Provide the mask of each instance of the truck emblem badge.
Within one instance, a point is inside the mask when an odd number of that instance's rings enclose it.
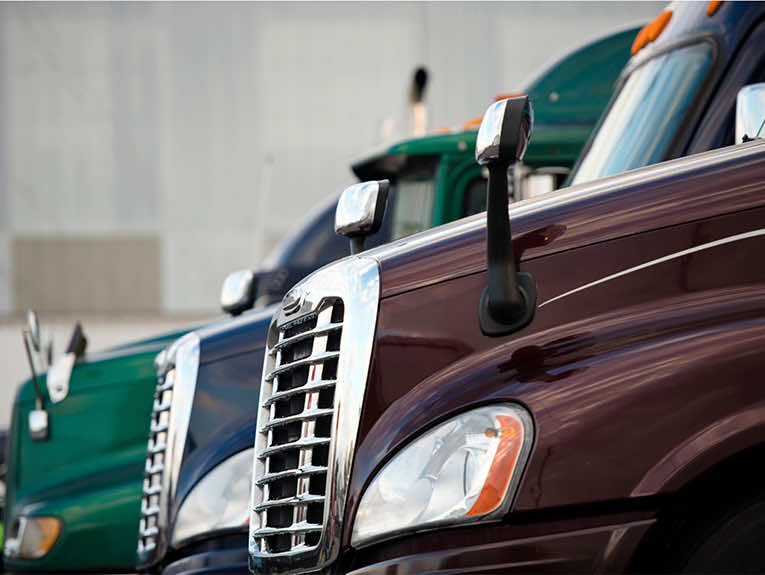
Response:
[[[286,294],[283,301],[282,310],[285,315],[291,315],[300,309],[303,303],[303,295],[301,291],[296,289],[292,289]]]

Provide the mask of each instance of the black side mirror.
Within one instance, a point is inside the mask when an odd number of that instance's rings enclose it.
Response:
[[[352,255],[363,251],[365,237],[375,233],[380,229],[387,203],[389,184],[388,180],[361,182],[345,189],[338,200],[335,217],[335,230],[337,234],[348,237],[350,241],[350,251]]]
[[[533,109],[527,95],[498,101],[489,107],[483,118],[477,137],[475,155],[478,163],[488,167],[489,173],[487,188],[487,251],[488,283],[481,296],[479,304],[479,321],[482,332],[488,336],[503,336],[521,329],[530,323],[535,312],[537,296],[536,283],[531,274],[518,272],[513,249],[508,211],[508,167],[522,159],[529,141],[533,124]]]

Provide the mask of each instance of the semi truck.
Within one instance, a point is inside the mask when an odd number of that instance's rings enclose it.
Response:
[[[765,248],[765,85],[756,79],[762,72],[763,7],[752,3],[674,3],[639,36],[613,99],[572,176],[572,187],[508,206],[507,168],[522,158],[534,121],[528,97],[505,99],[487,110],[476,141],[476,159],[489,170],[486,212],[339,261],[312,274],[287,292],[269,328],[256,424],[249,524],[250,569],[255,573],[343,572],[355,575],[487,572],[760,572],[765,564],[765,496],[762,469],[765,394],[760,375],[765,367],[765,271],[758,265]]]

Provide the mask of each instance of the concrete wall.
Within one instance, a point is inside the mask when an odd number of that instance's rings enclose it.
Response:
[[[0,427],[15,384],[27,372],[19,335],[21,311],[30,304],[55,313],[63,342],[74,318],[65,314],[86,314],[86,330],[95,349],[156,331],[161,325],[184,323],[173,316],[214,312],[222,276],[234,268],[255,267],[293,224],[317,201],[353,182],[348,163],[381,142],[381,135],[406,136],[411,132],[406,96],[414,67],[426,65],[431,79],[427,92],[429,126],[457,125],[482,113],[495,94],[521,88],[526,80],[563,53],[601,35],[653,19],[664,3],[514,2],[505,4],[453,3],[186,3],[0,3],[0,318],[5,316],[0,328]],[[151,315],[124,316],[149,310]]]
[[[348,161],[378,144],[383,123],[399,135],[409,134],[406,95],[413,68],[425,64],[432,78],[427,94],[430,126],[454,125],[480,114],[496,93],[522,87],[523,81],[565,51],[604,33],[648,20],[660,11],[660,3],[568,3],[450,4],[377,3],[373,4],[201,4],[1,4],[0,14],[0,313],[20,310],[31,301],[20,292],[33,280],[70,274],[66,257],[52,263],[14,261],[13,245],[18,235],[56,242],[84,237],[96,240],[125,236],[155,237],[159,251],[158,312],[185,312],[214,309],[221,277],[232,268],[254,266],[313,203],[352,181]],[[114,283],[107,275],[118,272],[93,267],[77,281]],[[48,295],[65,312],[82,304]],[[58,289],[48,282],[33,293]]]

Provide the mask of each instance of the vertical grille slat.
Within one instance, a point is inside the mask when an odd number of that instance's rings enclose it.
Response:
[[[326,303],[323,308],[298,318],[279,329],[278,338],[267,354],[271,359],[263,379],[261,394],[261,417],[258,430],[261,448],[255,455],[262,464],[262,472],[253,485],[260,494],[252,510],[254,514],[251,536],[258,543],[261,555],[267,556],[314,549],[318,546],[323,530],[331,423],[334,416],[333,400],[343,324],[342,300],[336,299]]]

